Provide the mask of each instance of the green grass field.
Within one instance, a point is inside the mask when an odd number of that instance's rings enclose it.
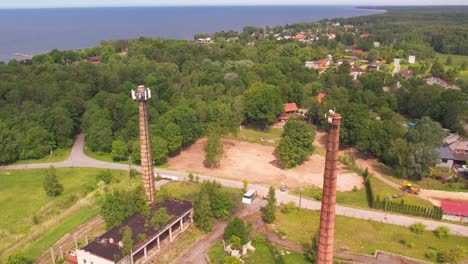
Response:
[[[249,142],[252,143],[256,143],[264,145],[272,146],[276,146],[280,139],[283,129],[279,128],[269,128],[266,130],[258,130],[250,128],[244,128],[238,132],[237,135],[230,134],[225,138],[232,139]]]
[[[94,189],[96,185],[96,176],[101,169],[75,168],[57,168],[56,171],[59,181],[64,185],[64,192],[59,196],[54,198],[48,197],[43,189],[43,181],[47,173],[47,169],[16,170],[4,171],[0,171],[0,210],[3,212],[0,215],[0,254],[17,240],[23,238],[29,233],[36,229],[38,225],[58,215],[61,211],[70,207],[78,200]],[[44,237],[34,242],[39,244],[33,248],[42,248],[42,245],[50,245],[55,242],[55,238],[59,237],[98,213],[95,211],[87,211],[85,210],[66,219],[59,225],[47,231]],[[117,181],[127,178],[127,173],[123,171],[111,171]],[[31,252],[37,252],[35,249]]]
[[[13,163],[17,165],[24,164],[47,163],[58,162],[65,161],[68,157],[71,151],[71,147],[67,149],[58,149],[54,150],[52,154],[47,156],[40,159],[22,160],[17,161]]]
[[[353,252],[369,254],[373,254],[378,249],[387,251],[429,261],[435,261],[435,259],[429,259],[425,258],[425,253],[433,248],[438,249],[446,249],[460,246],[464,247],[465,251],[462,259],[468,259],[468,237],[459,237],[451,235],[447,238],[438,239],[433,232],[426,231],[419,235],[412,232],[408,228],[399,226],[345,217],[341,216],[336,216],[335,245],[336,250],[345,249]],[[320,211],[300,210],[287,214],[282,213],[278,208],[276,216],[275,227],[285,233],[289,241],[305,244],[309,244],[313,235],[318,230],[320,217]],[[411,248],[402,244],[401,240],[407,240],[415,245]]]
[[[303,254],[272,245],[264,241],[253,241],[252,244],[257,250],[254,252],[250,252],[248,256],[244,259],[245,263],[250,264],[248,263],[256,264],[260,263],[264,264],[273,264],[277,263],[286,264],[303,264],[310,263]],[[218,241],[208,250],[208,255],[212,264],[219,264],[223,258],[226,254],[223,249],[220,241]],[[283,251],[284,255],[281,254]]]

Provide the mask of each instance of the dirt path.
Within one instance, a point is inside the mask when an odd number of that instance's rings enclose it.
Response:
[[[205,258],[205,254],[213,244],[221,238],[224,232],[224,229],[228,223],[224,222],[217,224],[209,234],[198,241],[189,248],[185,254],[181,254],[181,255],[171,263],[178,264],[186,264],[190,263],[195,264],[204,264],[210,262]],[[244,218],[259,211],[266,203],[266,201],[262,199],[256,199],[252,204],[245,207],[239,211],[236,215],[241,218]]]
[[[305,249],[304,246],[301,245],[297,243],[295,243],[282,239],[276,235],[271,233],[265,233],[265,237],[268,242],[281,246],[281,247],[289,249],[293,251],[304,253]]]

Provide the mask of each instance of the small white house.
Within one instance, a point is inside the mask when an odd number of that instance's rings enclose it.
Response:
[[[414,55],[410,55],[408,58],[409,65],[410,64],[414,64],[416,61],[416,56]]]

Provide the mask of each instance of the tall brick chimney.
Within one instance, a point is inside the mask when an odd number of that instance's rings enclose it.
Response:
[[[152,154],[151,143],[149,129],[148,119],[147,102],[151,97],[151,92],[147,87],[146,89],[143,85],[139,85],[136,92],[132,90],[132,98],[139,102],[139,122],[140,138],[141,160],[141,165],[142,183],[146,196],[146,200],[148,204],[153,204],[155,200],[155,195],[154,174]]]
[[[333,264],[334,246],[335,216],[336,204],[337,162],[338,164],[339,139],[339,135],[341,116],[335,113],[332,113],[329,118],[328,132],[329,131],[328,137],[325,166],[323,189],[322,201],[320,219],[320,224],[318,241],[317,264]]]

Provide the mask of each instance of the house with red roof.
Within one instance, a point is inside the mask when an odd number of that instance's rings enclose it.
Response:
[[[361,55],[365,53],[363,50],[357,49],[358,50],[353,50],[352,53],[354,55]]]
[[[371,35],[368,33],[364,33],[359,36],[362,38],[369,38]]]
[[[443,212],[443,216],[442,219],[460,222],[467,223],[468,223],[468,203],[460,201],[450,200],[442,200],[441,203],[441,208]]]
[[[413,77],[413,71],[411,70],[407,70],[409,69],[405,70],[400,73],[403,78],[405,79],[409,79]]]
[[[317,96],[317,100],[320,104],[326,96],[328,94],[323,93],[319,93]]]
[[[299,40],[305,40],[307,37],[305,34],[301,33],[297,34],[294,36],[294,39]]]
[[[284,113],[279,116],[278,119],[280,122],[284,123],[288,121],[291,114],[297,113],[298,109],[297,104],[293,102],[291,103],[286,103],[282,106],[284,106]]]

